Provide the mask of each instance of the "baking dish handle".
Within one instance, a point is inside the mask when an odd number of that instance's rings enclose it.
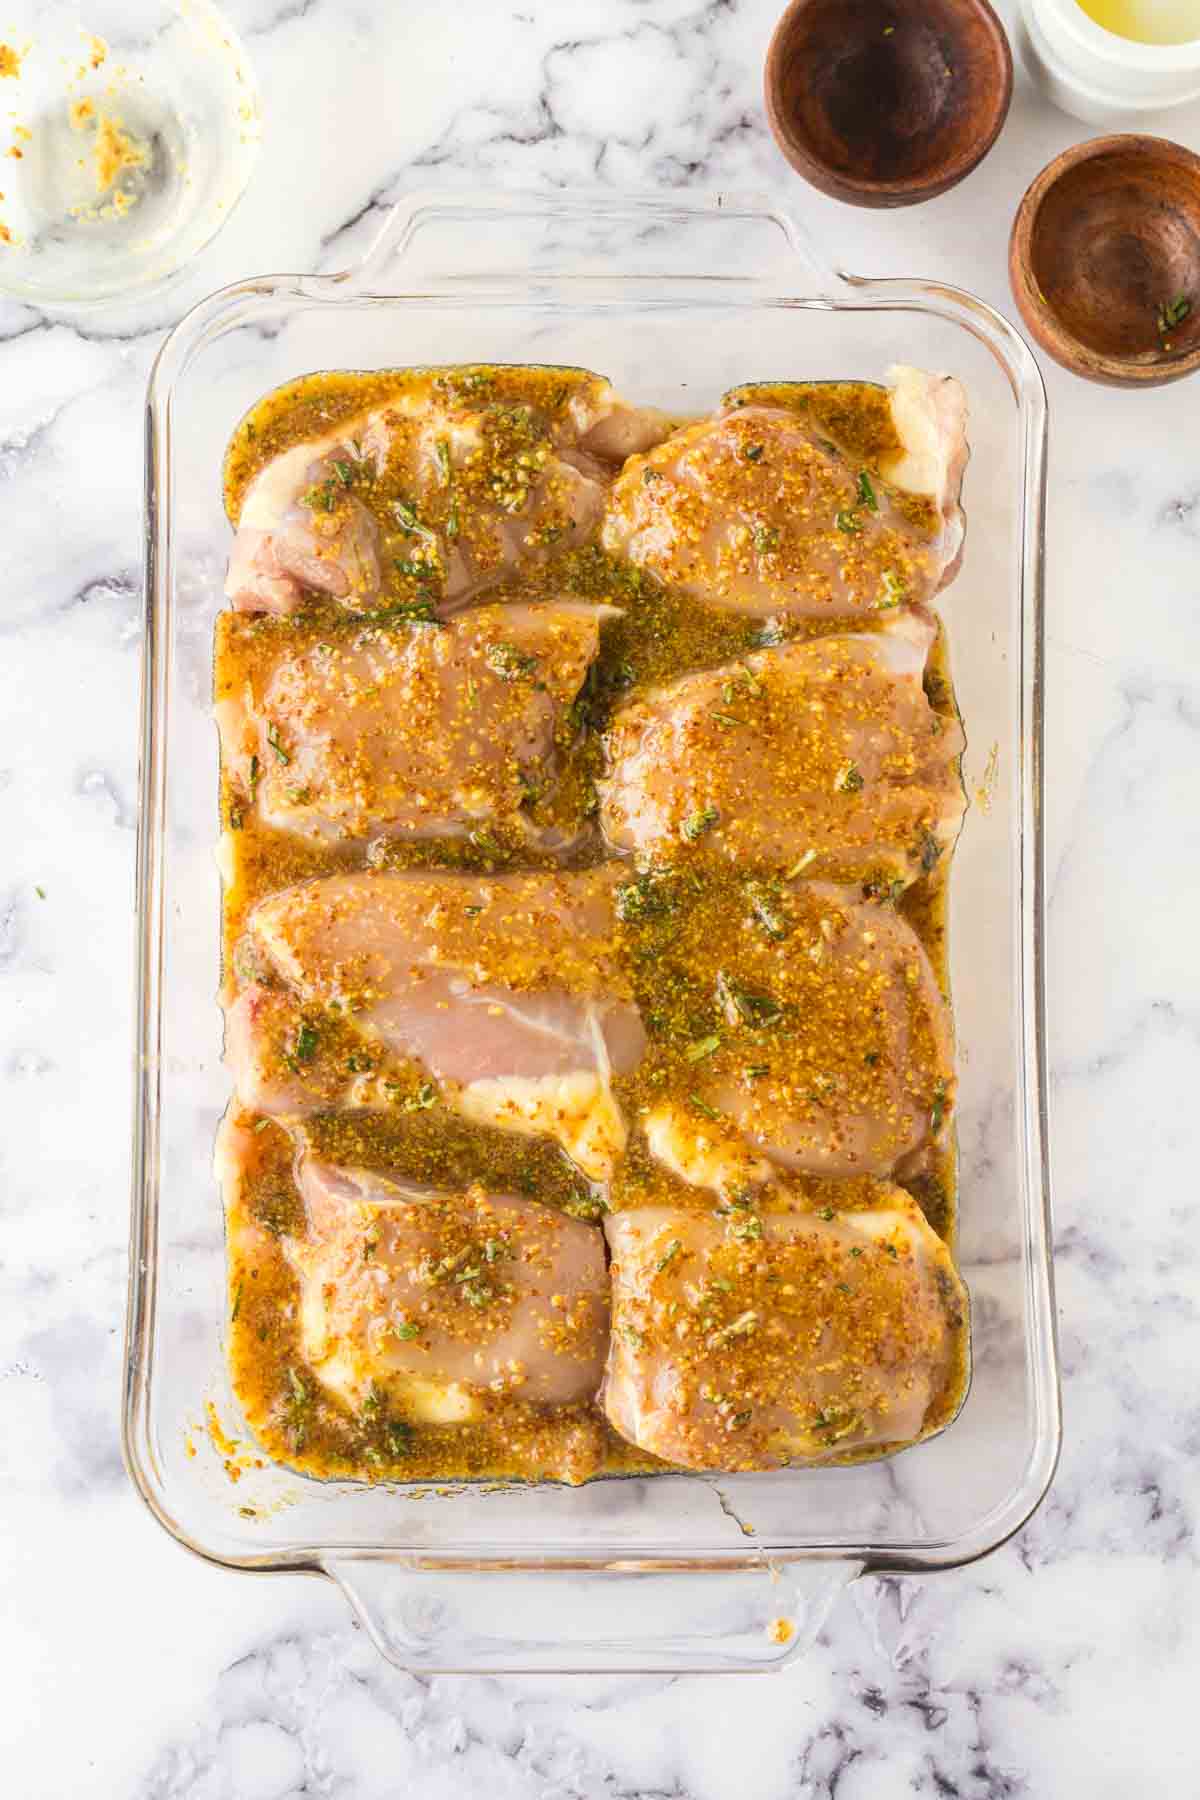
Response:
[[[420,1566],[378,1555],[345,1553],[324,1559],[323,1571],[340,1585],[360,1623],[387,1660],[411,1672],[748,1672],[777,1670],[810,1648],[839,1592],[862,1571],[863,1564],[841,1559],[816,1559],[777,1568],[765,1560],[751,1568],[713,1566],[682,1572],[647,1565],[587,1570],[472,1569]]]
[[[331,272],[305,278],[304,286],[323,298],[332,286],[344,294],[382,297],[420,291],[425,284],[518,285],[524,294],[535,295],[539,279],[581,279],[600,292],[615,266],[623,282],[650,278],[667,283],[700,281],[709,288],[743,285],[796,294],[798,262],[812,297],[827,297],[844,284],[804,226],[762,194],[664,192],[625,194],[609,189],[560,192],[440,189],[409,193],[387,207],[360,260]],[[340,238],[331,245],[331,255],[346,249]]]

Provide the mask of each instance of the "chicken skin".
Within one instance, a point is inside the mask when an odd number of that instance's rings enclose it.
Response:
[[[839,450],[802,412],[733,395],[719,413],[683,428],[644,456],[631,458],[613,487],[601,533],[602,543],[674,587],[714,606],[760,617],[865,618],[932,598],[956,571],[963,533],[957,494],[965,461],[964,398],[956,381],[897,369],[889,398],[900,452],[875,473]]]
[[[965,804],[958,768],[964,741],[957,719],[933,712],[921,683],[936,627],[927,613],[904,611],[887,630],[803,640],[751,654],[738,663],[692,674],[643,695],[614,715],[606,740],[608,778],[600,783],[602,828],[614,850],[643,858],[694,863],[730,862],[749,868],[796,869],[811,878],[865,879],[878,888],[902,887],[931,869],[956,838]]]
[[[287,1255],[300,1277],[300,1345],[306,1362],[352,1411],[358,1411],[373,1386],[412,1420],[453,1424],[479,1416],[486,1395],[508,1395],[556,1407],[592,1399],[599,1385],[607,1337],[608,1291],[601,1231],[539,1203],[472,1188],[462,1193],[416,1188],[384,1173],[334,1167],[304,1158],[297,1176],[308,1219],[308,1236],[290,1243]]]
[[[663,954],[687,969],[695,1037],[669,1067],[664,1096],[647,1106],[641,1121],[651,1154],[681,1180],[728,1195],[769,1180],[780,1171],[829,1177],[916,1172],[947,1135],[954,1094],[951,1018],[927,955],[911,926],[895,909],[825,883],[749,883],[740,890],[741,917],[733,924],[727,907],[716,915],[703,900],[672,920],[672,944]]]
[[[216,710],[225,766],[242,791],[244,812],[255,805],[264,824],[318,841],[457,838],[494,824],[510,827],[531,845],[540,837],[527,809],[531,801],[551,790],[559,758],[574,733],[570,710],[596,654],[601,624],[613,608],[551,602],[472,608],[443,625],[362,626],[294,651],[285,643],[267,677],[218,696]]]
[[[373,410],[268,461],[251,482],[241,503],[225,592],[237,609],[291,613],[303,607],[307,593],[325,596],[352,612],[395,611],[448,614],[514,573],[588,539],[603,510],[614,461],[656,443],[671,427],[662,414],[625,404],[604,379],[581,371],[562,370],[544,404],[493,398],[494,378],[483,371],[445,372]]]
[[[695,1469],[742,1470],[821,1462],[848,1452],[909,1444],[945,1418],[961,1389],[966,1298],[947,1249],[905,1191],[881,1182],[821,1184],[823,1203],[809,1210],[764,1213],[730,1207],[721,1215],[660,1207],[617,1213],[604,1222],[612,1256],[613,1318],[603,1401],[610,1423],[629,1441],[665,1460]]]
[[[645,1046],[645,1032],[615,952],[612,873],[599,871],[490,877],[379,871],[331,877],[279,891],[253,909],[242,955],[242,984],[227,1007],[226,1054],[244,1106],[276,1116],[301,1116],[336,1104],[391,1109],[434,1104],[436,1098],[477,1122],[556,1139],[589,1179],[605,1181],[625,1141],[625,1124],[612,1091],[612,1077],[635,1067]]]

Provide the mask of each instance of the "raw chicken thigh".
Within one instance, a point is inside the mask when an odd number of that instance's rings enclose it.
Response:
[[[631,459],[612,488],[601,542],[671,584],[714,606],[759,616],[862,617],[929,600],[956,570],[963,536],[958,494],[965,458],[963,391],[953,379],[897,369],[890,395],[892,420],[903,450],[881,469],[869,470],[843,454],[799,411],[768,404],[735,405],[678,432],[643,457]]]
[[[285,1135],[233,1106],[218,1128],[215,1163],[225,1207],[233,1317],[232,1369],[248,1424],[276,1456],[312,1452],[314,1434],[353,1429],[355,1461],[373,1472],[409,1473],[414,1427],[430,1427],[442,1438],[441,1456],[461,1454],[461,1431],[475,1426],[501,1434],[506,1473],[578,1483],[599,1471],[604,1445],[599,1419],[587,1405],[597,1392],[607,1341],[608,1281],[600,1232],[546,1206],[474,1187],[444,1191],[413,1187],[382,1173],[330,1165],[308,1155],[295,1164]],[[294,1359],[277,1371],[262,1366],[262,1342],[280,1333],[294,1344]],[[280,1261],[296,1279],[296,1299],[281,1305],[278,1282]]]
[[[600,784],[602,829],[613,848],[648,858],[802,870],[807,876],[866,877],[877,889],[907,883],[930,870],[957,835],[965,803],[958,767],[964,741],[958,721],[932,712],[921,681],[937,627],[927,613],[906,610],[885,630],[863,635],[822,636],[755,653],[736,664],[692,674],[643,696],[615,714],[606,741],[609,778]]]
[[[537,835],[524,807],[552,784],[557,753],[574,733],[568,714],[595,655],[603,618],[617,615],[613,608],[549,602],[473,608],[443,626],[381,627],[369,625],[295,652],[285,645],[259,695],[249,681],[217,699],[224,764],[265,823],[319,840],[462,837],[483,825],[506,822],[532,843]]]
[[[780,1170],[829,1177],[916,1171],[932,1143],[944,1141],[954,1092],[950,1018],[926,952],[909,924],[890,906],[867,902],[827,883],[751,883],[744,889],[744,913],[735,930],[700,903],[676,925],[672,950],[683,966],[709,970],[712,1029],[687,1048],[687,1091],[651,1105],[642,1119],[651,1154],[684,1181],[730,1194],[765,1181]]]
[[[657,1207],[618,1213],[604,1222],[612,1254],[613,1326],[603,1400],[610,1422],[625,1438],[661,1458],[695,1469],[745,1470],[824,1461],[848,1451],[908,1443],[946,1420],[946,1399],[959,1391],[966,1298],[949,1253],[907,1193],[883,1182],[846,1185],[874,1190],[871,1197],[825,1188],[835,1203],[810,1211],[711,1214]]]
[[[646,1035],[614,947],[613,875],[604,869],[574,874],[528,874],[493,877],[380,871],[330,877],[277,892],[254,907],[240,961],[250,978],[227,1011],[226,1053],[243,1105],[277,1115],[300,1115],[335,1104],[389,1108],[433,1103],[430,1075],[440,1083],[445,1103],[478,1122],[556,1139],[588,1177],[605,1181],[625,1141],[625,1127],[611,1089],[612,1076],[632,1070],[642,1055]]]
[[[303,604],[305,589],[329,595],[353,612],[399,607],[448,613],[517,570],[588,539],[603,510],[613,460],[650,446],[668,433],[670,423],[652,410],[629,407],[602,378],[565,370],[545,405],[491,398],[494,379],[483,371],[442,375],[308,444],[294,447],[267,464],[252,482],[242,503],[226,589],[235,606],[254,611],[294,611]]]
[[[383,544],[378,524],[352,489],[360,471],[359,461],[337,435],[287,450],[265,466],[244,495],[224,590],[236,609],[253,612],[290,613],[300,608],[306,589],[333,598],[351,611],[369,611],[381,593]]]
[[[487,1395],[508,1395],[555,1407],[592,1399],[600,1382],[607,1336],[608,1290],[601,1231],[539,1203],[472,1188],[462,1193],[416,1188],[384,1173],[334,1167],[305,1158],[297,1176],[307,1212],[308,1236],[289,1245],[288,1256],[300,1277],[300,1341],[305,1359],[327,1386],[357,1412],[373,1386],[411,1419],[454,1424],[479,1416]]]
[[[966,1297],[938,1228],[955,1229],[954,1068],[940,897],[964,811],[961,726],[942,669],[933,598],[958,569],[965,402],[955,379],[897,368],[887,388],[854,381],[748,384],[691,424],[631,404],[586,369],[478,365],[313,373],[266,397],[243,421],[225,457],[225,496],[235,531],[214,665],[221,762],[225,1059],[235,1090],[216,1143],[228,1243],[228,1357],[233,1391],[265,1455],[314,1476],[339,1480],[586,1479],[663,1460],[685,1470],[758,1470],[887,1452],[940,1430],[961,1398],[967,1370]]]

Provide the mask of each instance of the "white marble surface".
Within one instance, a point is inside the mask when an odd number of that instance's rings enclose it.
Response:
[[[760,1678],[414,1679],[382,1665],[331,1588],[309,1579],[237,1577],[189,1558],[155,1526],[126,1482],[117,1448],[128,1173],[143,382],[164,328],[202,291],[259,269],[337,266],[359,251],[385,201],[417,183],[603,183],[765,188],[787,196],[850,267],[958,280],[1011,312],[1004,271],[1007,225],[1024,185],[1049,156],[1086,131],[1041,105],[1021,79],[1001,143],[964,187],[921,209],[885,215],[851,212],[808,192],[776,155],[759,112],[759,71],[775,8],[768,0],[528,0],[514,12],[482,0],[237,0],[264,93],[267,137],[255,184],[222,237],[166,300],[73,321],[0,306],[0,641],[0,1116],[0,1769],[13,1800],[262,1800],[501,1796],[515,1800],[866,1800],[1195,1794],[1192,1706],[1200,1664],[1200,1583],[1195,1538],[1200,1492],[1200,1277],[1194,1171],[1200,1158],[1200,970],[1195,951],[1200,862],[1193,764],[1200,741],[1200,384],[1132,396],[1091,389],[1047,368],[1052,427],[1048,618],[1049,999],[1067,1446],[1051,1498],[1016,1541],[977,1566],[929,1581],[872,1579],[848,1590],[809,1657],[786,1675]],[[1154,120],[1149,128],[1200,145],[1200,110]]]

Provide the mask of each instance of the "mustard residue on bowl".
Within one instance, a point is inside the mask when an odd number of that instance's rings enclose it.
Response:
[[[94,207],[78,206],[71,209],[73,217],[84,218],[121,216],[137,202],[138,194],[116,184],[126,173],[146,167],[150,159],[149,146],[125,130],[119,115],[98,110],[94,99],[83,97],[71,103],[69,114],[70,123],[76,131],[87,132],[94,127],[94,137],[87,153],[94,172],[97,194],[108,197],[104,204]]]

